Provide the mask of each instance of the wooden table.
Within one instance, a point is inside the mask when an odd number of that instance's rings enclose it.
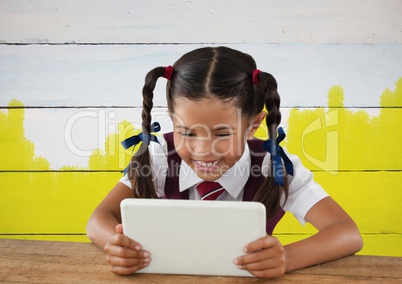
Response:
[[[104,253],[93,245],[88,243],[56,242],[0,239],[0,282],[15,283],[173,283],[177,284],[184,283],[295,283],[365,283],[369,282],[378,283],[402,283],[402,257],[360,256],[350,256],[327,264],[319,265],[290,273],[281,278],[272,280],[243,277],[224,277],[150,274],[136,274],[129,276],[118,276],[111,273],[105,259]]]

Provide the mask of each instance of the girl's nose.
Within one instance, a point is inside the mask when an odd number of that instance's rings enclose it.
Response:
[[[211,146],[212,142],[210,138],[205,137],[201,137],[194,140],[191,145],[192,154],[198,156],[207,156],[210,154],[211,150]]]

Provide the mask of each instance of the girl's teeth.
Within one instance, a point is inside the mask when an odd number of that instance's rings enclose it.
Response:
[[[203,167],[211,167],[217,164],[218,162],[218,161],[206,163],[207,162],[197,161],[198,164]]]

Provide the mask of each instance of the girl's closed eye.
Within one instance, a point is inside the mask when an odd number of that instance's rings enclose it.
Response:
[[[197,134],[190,132],[180,132],[180,136],[181,135],[185,137],[197,137]],[[233,135],[230,133],[218,133],[214,135],[218,138],[220,138],[227,137]]]
[[[223,138],[231,136],[235,134],[234,132],[235,132],[233,128],[229,126],[225,125],[223,126],[217,126],[213,131],[214,136],[218,138]]]
[[[180,135],[187,137],[196,137],[196,134],[191,132],[180,132]]]
[[[229,132],[226,132],[222,133],[217,133],[214,135],[220,138],[221,137],[227,137],[232,135],[233,134]]]

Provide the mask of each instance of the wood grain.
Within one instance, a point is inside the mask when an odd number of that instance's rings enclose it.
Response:
[[[125,283],[224,283],[292,283],[296,282],[307,283],[376,283],[380,282],[397,283],[402,280],[402,258],[366,256],[350,256],[333,262],[312,267],[289,273],[280,279],[268,280],[252,278],[178,275],[137,274],[123,277],[112,274],[107,266],[103,252],[91,244],[59,242],[0,240],[0,282],[19,283],[23,282],[38,283]]]

